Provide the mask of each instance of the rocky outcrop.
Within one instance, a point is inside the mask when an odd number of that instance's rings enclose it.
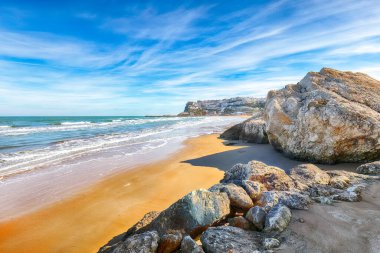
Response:
[[[202,234],[201,239],[202,244],[204,249],[207,253],[219,253],[223,252],[240,253],[251,253],[257,249],[259,244],[258,241],[258,237],[255,232],[251,231],[244,230],[236,227],[226,226],[222,226],[220,227],[212,227],[208,229]]]
[[[259,109],[264,107],[265,103],[265,98],[241,97],[236,97],[234,98],[218,100],[199,100],[196,102],[188,102],[185,107],[184,112],[180,113],[179,116],[194,116],[217,115],[228,115],[247,114],[251,114]]]
[[[288,156],[301,160],[324,163],[369,161],[380,158],[380,82],[364,74],[359,73],[345,72],[325,68],[318,72],[309,72],[297,85],[289,85],[279,91],[272,91],[268,93],[265,109],[266,132],[270,143],[276,148]]]
[[[244,142],[261,144],[265,144],[269,143],[265,129],[265,122],[261,116],[257,116],[251,118],[228,129],[220,135],[221,138],[229,140],[236,140]]]
[[[247,164],[238,164],[226,172],[222,182],[213,186],[208,190],[197,190],[190,193],[160,213],[154,212],[149,213],[124,234],[116,237],[98,251],[104,253],[150,252],[155,253],[181,252],[185,253],[220,252],[265,252],[270,249],[278,247],[280,238],[282,244],[287,241],[283,239],[289,231],[287,227],[292,218],[290,208],[306,210],[313,201],[329,205],[339,201],[345,201],[352,202],[361,200],[361,193],[368,179],[379,179],[379,176],[372,176],[339,170],[333,171],[324,171],[313,165],[309,164],[300,165],[292,169],[291,177],[287,176],[281,168],[273,167],[256,161],[252,161]],[[202,246],[198,245],[192,238],[198,238],[200,234]],[[305,222],[302,218],[299,222]]]
[[[270,190],[286,190],[293,189],[295,186],[294,182],[285,172],[285,171],[277,167],[269,166],[264,163],[257,161],[252,161],[246,164],[237,164],[230,169],[231,170],[226,171],[222,182],[225,183],[240,181],[245,180],[255,181],[261,183],[265,189]]]
[[[368,163],[364,164],[360,166],[356,169],[357,172],[363,174],[380,174],[380,161],[374,161],[376,162]]]
[[[212,192],[205,190],[197,190],[188,194],[184,197],[176,202],[167,209],[161,212],[159,216],[152,221],[151,223],[144,227],[144,231],[151,230],[157,231],[159,235],[163,235],[175,230],[181,231],[192,236],[195,236],[199,234],[208,227],[225,218],[230,212],[230,202],[226,193]]]

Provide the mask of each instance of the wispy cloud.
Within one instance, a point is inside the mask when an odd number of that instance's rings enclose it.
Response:
[[[58,113],[61,107],[63,113],[70,114],[70,110],[84,114],[135,114],[176,113],[182,109],[182,104],[188,99],[219,98],[241,95],[264,96],[269,89],[280,88],[286,84],[296,82],[309,70],[315,71],[325,66],[351,70],[362,70],[379,78],[380,42],[380,6],[374,1],[290,1],[284,0],[270,2],[263,5],[253,4],[240,7],[232,3],[195,5],[182,5],[174,7],[162,7],[159,3],[149,6],[137,7],[115,13],[89,11],[73,13],[72,17],[92,21],[84,23],[92,26],[92,33],[81,36],[72,32],[64,34],[61,30],[45,31],[34,29],[19,29],[0,26],[0,80],[1,102],[0,114],[20,113],[25,108],[25,112],[41,114],[48,106],[51,113]],[[73,28],[80,32],[81,27]]]

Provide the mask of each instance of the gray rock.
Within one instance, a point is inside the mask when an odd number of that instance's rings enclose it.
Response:
[[[332,69],[324,68],[319,72],[309,72],[297,85],[288,85],[279,91],[270,91],[267,96],[264,117],[266,121],[266,130],[269,141],[275,148],[281,151],[286,155],[301,160],[322,163],[355,162],[371,161],[380,157],[380,82],[364,74],[338,71]]]
[[[204,253],[203,249],[189,236],[185,236],[182,241],[181,246],[181,253]]]
[[[257,229],[262,230],[264,227],[266,215],[266,212],[264,208],[259,206],[254,206],[247,212],[245,216],[247,220],[251,222]]]
[[[149,231],[147,232],[133,235],[129,237],[123,242],[119,243],[119,244],[116,248],[109,252],[112,253],[156,253],[158,247],[159,237],[157,232],[155,231]]]
[[[151,211],[144,215],[142,219],[135,224],[124,233],[120,234],[121,235],[116,236],[112,239],[105,245],[101,248],[100,248],[99,252],[110,252],[117,246],[119,242],[125,241],[128,237],[136,233],[147,225],[160,214],[156,211]],[[107,249],[107,251],[102,251],[103,249]]]
[[[250,198],[254,201],[256,201],[260,198],[262,190],[263,187],[261,183],[253,181],[247,180],[240,180],[242,181],[237,181],[237,183],[234,183],[240,186],[246,191]]]
[[[329,185],[333,187],[333,188],[342,189],[347,188],[350,183],[350,179],[346,176],[342,176],[337,176],[331,177]]]
[[[359,166],[356,170],[356,172],[363,174],[380,174],[380,161],[376,161],[376,162],[367,163]]]
[[[354,185],[339,193],[335,195],[333,195],[334,200],[338,200],[350,202],[356,202],[361,201],[361,193],[362,189],[366,186],[363,184],[357,184],[359,185]]]
[[[162,236],[161,237],[159,243],[158,250],[157,248],[157,253],[170,253],[180,248],[181,243],[182,239],[182,233],[178,231],[173,231],[169,233]]]
[[[224,139],[231,140],[237,140],[250,143],[266,144],[269,143],[265,130],[265,121],[261,117],[257,118],[251,118],[228,129],[219,136]]]
[[[155,230],[161,235],[167,234],[171,231],[176,230],[186,233],[193,237],[195,237],[210,226],[225,218],[230,212],[230,202],[226,193],[212,192],[205,190],[196,190],[188,194],[173,204],[168,208],[160,213],[161,214],[143,229],[146,230]]]
[[[253,228],[252,224],[245,218],[241,216],[236,216],[238,217],[235,217],[228,219],[228,222],[230,226],[236,227],[247,230],[252,230]]]
[[[221,182],[226,183],[237,181],[247,180],[254,181],[261,183],[267,190],[287,190],[292,189],[296,186],[294,182],[285,172],[285,171],[277,167],[269,166],[264,163],[257,161],[252,161],[247,164],[235,164],[232,168],[225,172],[224,177]]]
[[[290,173],[290,177],[294,180],[297,185],[297,189],[298,188],[302,190],[305,190],[306,188],[316,184],[322,185],[326,185],[330,182],[330,177],[327,173],[316,166],[312,164],[301,164],[291,169]]]
[[[280,241],[274,238],[266,238],[264,239],[262,244],[265,249],[269,249],[278,248],[280,245]]]
[[[243,210],[244,211],[249,210],[253,205],[252,199],[249,196],[243,188],[234,184],[230,183],[226,184],[222,183],[221,184],[217,184],[213,186],[209,189],[209,191],[214,192],[223,192],[227,194],[229,199],[230,199],[231,206],[239,210]]]
[[[266,191],[264,192],[263,192],[261,197],[258,203],[262,206],[267,210],[268,210],[279,203],[287,206],[290,208],[295,209],[306,210],[311,202],[310,196],[302,194],[298,192],[290,191]]]
[[[315,197],[312,199],[319,203],[327,205],[332,205],[334,201],[333,195],[332,197],[318,196],[319,197]]]
[[[256,250],[259,243],[259,237],[257,232],[244,230],[236,227],[226,226],[222,226],[218,227],[211,227],[206,230],[202,235],[200,239],[205,252],[210,253],[220,253],[224,252],[233,253],[251,253]]]
[[[280,204],[278,204],[275,206],[267,213],[265,222],[265,226],[264,231],[275,231],[282,232],[288,225],[291,219],[291,212],[289,208],[284,205]]]

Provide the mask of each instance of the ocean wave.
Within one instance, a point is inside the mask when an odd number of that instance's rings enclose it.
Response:
[[[57,140],[50,145],[46,147],[20,151],[12,153],[0,153],[0,176],[5,176],[16,173],[52,166],[59,164],[65,164],[69,161],[77,161],[89,156],[94,156],[100,159],[106,152],[120,153],[126,156],[142,153],[164,146],[173,139],[182,139],[192,137],[200,134],[211,133],[219,130],[228,123],[228,119],[209,118],[183,119],[173,124],[163,124],[155,125],[150,128],[140,130],[126,133],[110,133],[98,135],[94,137],[65,140]],[[159,120],[165,121],[162,119],[149,119],[143,122]],[[89,124],[83,122],[80,124]]]
[[[55,123],[51,125],[39,126],[17,127],[13,128],[7,127],[0,128],[0,135],[10,136],[15,135],[24,135],[37,133],[44,132],[50,132],[73,131],[91,128],[99,128],[118,127],[122,126],[135,125],[168,121],[179,121],[183,118],[174,117],[170,118],[160,118],[138,119],[120,119],[109,121],[98,122],[82,121],[77,122],[73,121],[62,122],[60,123]]]

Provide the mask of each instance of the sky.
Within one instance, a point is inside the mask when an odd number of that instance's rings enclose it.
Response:
[[[323,67],[362,72],[380,80],[380,5],[378,0],[319,0],[299,1],[295,0],[263,1],[248,0],[230,1],[129,1],[101,0],[65,1],[1,0],[0,5],[0,116],[22,115],[151,115],[174,114],[181,112],[187,101],[203,99],[217,99],[241,96],[265,97],[269,90],[281,88],[290,83],[297,83],[309,71],[318,71]]]

